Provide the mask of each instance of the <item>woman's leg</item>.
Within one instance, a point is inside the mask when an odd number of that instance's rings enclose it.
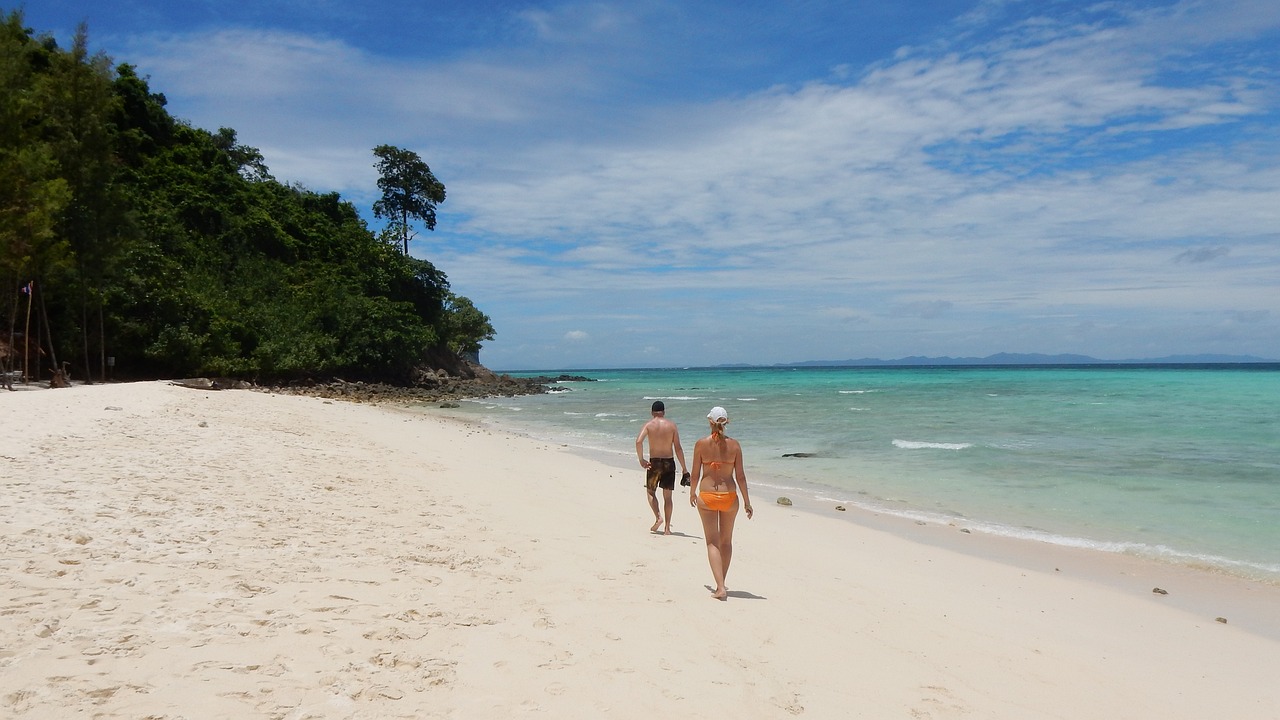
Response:
[[[724,565],[720,550],[720,520],[721,513],[699,507],[699,511],[703,526],[709,564],[716,584],[712,597],[724,600],[728,596],[724,584]]]
[[[719,527],[718,545],[722,566],[722,587],[729,571],[733,551],[732,540],[734,527],[739,508],[739,502],[735,500],[733,507],[729,510],[719,512],[718,529]]]

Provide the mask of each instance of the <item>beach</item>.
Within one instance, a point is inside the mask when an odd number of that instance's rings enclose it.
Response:
[[[0,567],[0,718],[409,718],[731,716],[747,718],[1280,718],[1278,586],[1192,569],[981,535],[960,527],[777,503],[754,494],[755,519],[739,518],[727,602],[709,599],[710,576],[696,512],[677,494],[673,537],[652,534],[640,467],[433,412],[242,390],[211,391],[151,382],[0,393]]]

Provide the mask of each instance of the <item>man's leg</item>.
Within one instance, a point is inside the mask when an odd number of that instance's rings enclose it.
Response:
[[[649,530],[652,532],[657,532],[662,522],[658,501],[656,494],[656,488],[650,488],[646,487],[646,492],[651,509],[655,517],[655,521]]]
[[[665,523],[665,527],[664,534],[671,535],[671,523],[673,508],[673,504],[672,489],[664,487],[663,492],[664,497]]]

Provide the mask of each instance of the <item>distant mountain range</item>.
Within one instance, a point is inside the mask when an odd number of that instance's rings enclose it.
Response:
[[[871,358],[840,360],[816,360],[778,364],[787,367],[838,366],[848,367],[863,366],[943,366],[966,365],[1116,365],[1129,364],[1140,365],[1163,364],[1224,364],[1273,363],[1277,360],[1248,356],[1205,354],[1197,355],[1176,355],[1157,358],[1117,360],[1103,360],[1084,355],[1070,354],[1049,355],[1045,354],[998,353],[983,358],[971,357],[933,357],[913,356],[890,360]]]

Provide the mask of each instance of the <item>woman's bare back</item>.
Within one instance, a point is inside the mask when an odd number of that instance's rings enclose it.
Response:
[[[741,453],[740,445],[736,440],[726,437],[719,441],[712,437],[698,439],[696,448],[702,465],[702,473],[704,480],[703,490],[717,492],[736,492],[735,472]]]

